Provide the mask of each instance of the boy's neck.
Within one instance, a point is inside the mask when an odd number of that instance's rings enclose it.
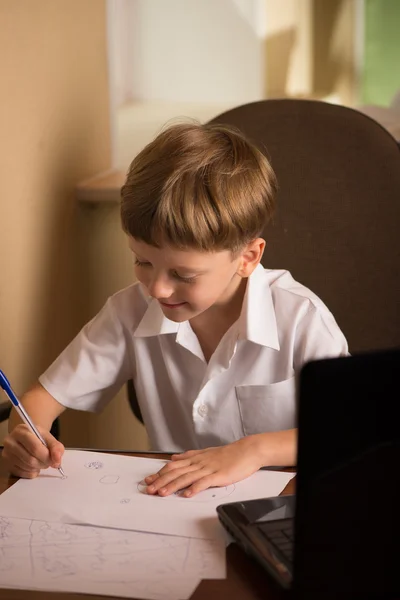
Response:
[[[233,289],[229,291],[229,296],[224,300],[211,306],[209,309],[190,320],[191,326],[198,339],[201,346],[207,362],[217,347],[222,338],[228,330],[238,319],[241,313],[245,293],[248,279],[240,278]]]

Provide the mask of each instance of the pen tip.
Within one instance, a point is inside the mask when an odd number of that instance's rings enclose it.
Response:
[[[67,478],[66,477],[65,473],[62,468],[63,467],[59,467],[58,469],[60,474],[61,474],[63,479]]]

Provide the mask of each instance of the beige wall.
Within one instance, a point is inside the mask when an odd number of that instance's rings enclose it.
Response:
[[[357,76],[356,69],[356,34],[357,0],[266,0],[267,27],[265,45],[265,94],[267,98],[287,96],[324,98],[329,97],[345,104],[352,105],[356,99]]]
[[[125,237],[121,231],[118,206],[111,204],[82,206],[80,213],[80,235],[84,242],[78,257],[85,270],[81,274],[81,280],[84,287],[82,295],[86,300],[91,315],[95,314],[109,295],[131,284],[133,280],[133,263],[131,254],[128,249]],[[148,442],[144,429],[133,416],[126,398],[124,388],[100,415],[80,414],[80,427],[76,427],[77,422],[76,413],[71,411],[64,413],[62,423],[63,431],[68,432],[67,443],[71,446],[82,446],[81,428],[84,424],[86,432],[86,446],[104,448],[148,449]]]
[[[1,58],[0,119],[0,365],[10,378],[17,393],[22,393],[104,301],[106,295],[128,282],[127,257],[123,237],[119,231],[117,208],[109,214],[81,208],[74,199],[75,183],[111,166],[110,149],[105,4],[102,0],[0,0],[0,54]],[[142,431],[135,433],[135,422],[128,409],[124,398],[121,394],[102,417],[70,412],[62,420],[63,441],[71,445],[125,446],[140,447],[146,442]]]
[[[287,96],[308,95],[312,92],[311,69],[311,36],[310,29],[313,7],[312,0],[265,0],[267,20],[265,43],[265,97],[269,98]]]
[[[354,105],[357,100],[357,82],[356,30],[359,25],[355,20],[361,16],[357,13],[357,6],[358,0],[313,0],[313,20],[312,27],[313,51],[312,56],[313,92],[320,95],[334,95],[345,105]]]

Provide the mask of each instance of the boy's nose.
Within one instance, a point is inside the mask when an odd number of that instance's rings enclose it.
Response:
[[[173,294],[173,289],[171,285],[163,278],[159,277],[151,280],[148,285],[148,291],[151,296],[156,299],[167,299]]]

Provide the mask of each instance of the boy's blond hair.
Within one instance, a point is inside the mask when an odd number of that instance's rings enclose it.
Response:
[[[121,191],[121,209],[122,225],[125,232],[136,239],[157,247],[167,245],[177,248],[204,251],[230,250],[234,252],[258,237],[274,212],[276,181],[274,173],[266,157],[236,129],[223,125],[186,123],[173,125],[163,131],[139,153],[130,166],[126,181]]]

